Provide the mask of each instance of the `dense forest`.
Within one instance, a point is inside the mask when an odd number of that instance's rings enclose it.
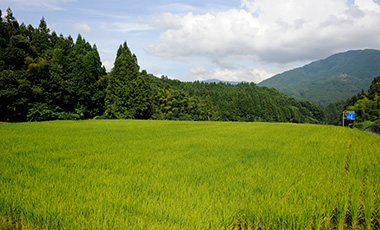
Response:
[[[4,19],[1,14],[0,29],[0,120],[7,121],[32,121],[56,119],[73,119],[90,118],[104,113],[104,107],[105,89],[107,85],[105,68],[102,66],[96,46],[92,46],[79,35],[75,43],[70,36],[66,38],[62,35],[58,36],[55,32],[51,33],[43,17],[38,28],[34,28],[30,25],[19,24],[9,8]]]
[[[153,114],[152,118],[157,119],[201,120],[241,121],[299,122],[315,123],[319,123],[323,121],[324,115],[320,107],[305,101],[298,101],[281,93],[273,88],[259,87],[252,83],[242,83],[235,85],[223,83],[183,82],[176,80],[171,80],[166,77],[157,78],[151,77],[152,90],[156,96],[153,105]]]
[[[303,101],[299,101],[284,95],[275,90],[264,87],[259,87],[252,83],[243,83],[236,85],[225,83],[182,82],[165,77],[157,78],[143,70],[139,67],[136,55],[131,52],[126,42],[119,47],[112,72],[107,73],[101,62],[96,46],[90,44],[79,34],[75,42],[71,36],[65,37],[50,31],[43,17],[40,22],[38,28],[28,25],[18,23],[10,8],[4,18],[1,14],[0,32],[0,121],[38,121],[60,119],[88,119],[92,118],[117,119],[159,119],[184,120],[253,121],[300,122],[317,123],[323,122],[324,114],[319,106]]]

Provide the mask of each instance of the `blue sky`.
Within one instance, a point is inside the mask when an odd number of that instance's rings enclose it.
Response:
[[[380,49],[380,0],[286,0],[192,0],[188,1],[154,0],[109,0],[105,1],[89,0],[0,0],[0,9],[4,12],[10,6],[17,20],[37,27],[41,18],[45,17],[50,29],[66,36],[70,35],[75,39],[79,33],[92,44],[96,44],[103,63],[110,72],[119,45],[126,41],[131,50],[138,56],[140,67],[157,76],[165,75],[185,81],[203,80],[217,78],[222,80],[259,82],[278,73],[303,65],[315,60],[324,58],[334,53],[354,49],[363,49],[367,48]]]

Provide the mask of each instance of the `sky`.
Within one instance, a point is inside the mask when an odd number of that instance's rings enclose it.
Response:
[[[9,6],[12,10],[14,15],[20,22],[38,27],[40,21],[43,16],[50,30],[66,37],[70,35],[75,39],[80,33],[91,45],[96,44],[104,66],[111,72],[118,48],[125,40],[132,52],[137,55],[140,68],[159,77],[163,75],[184,81],[215,79],[227,81],[245,81],[257,83],[274,75],[327,57],[335,53],[367,48],[380,49],[380,0],[202,0],[108,0],[104,1],[94,0],[0,0],[0,8],[4,14]]]

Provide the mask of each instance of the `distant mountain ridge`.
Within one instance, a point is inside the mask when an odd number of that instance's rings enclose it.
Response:
[[[264,86],[278,89],[281,92],[296,99],[305,100],[318,104],[324,107],[331,103],[348,99],[359,92],[363,89],[368,89],[372,81],[375,77],[380,75],[380,50],[366,49],[364,50],[353,50],[332,55],[325,59],[313,62],[309,64],[274,76],[258,84],[260,86]]]
[[[246,81],[238,81],[240,82],[234,81],[225,81],[217,79],[207,79],[209,80],[204,80],[201,82],[208,83],[221,83],[219,82],[227,84],[236,85],[240,83],[249,83]]]

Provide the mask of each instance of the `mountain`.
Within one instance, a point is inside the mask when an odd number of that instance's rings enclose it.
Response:
[[[219,82],[227,84],[236,85],[242,83],[248,83],[250,82],[242,81],[238,82],[234,81],[224,81],[217,79],[207,79],[209,80],[204,80],[201,82],[208,83],[221,83]]]
[[[329,104],[347,99],[361,91],[368,88],[375,77],[380,75],[380,50],[366,49],[364,50],[356,50],[335,54],[325,59],[313,62],[309,64],[274,76],[258,84],[260,86],[264,86],[278,89],[281,92],[297,99],[313,102],[325,107]]]

